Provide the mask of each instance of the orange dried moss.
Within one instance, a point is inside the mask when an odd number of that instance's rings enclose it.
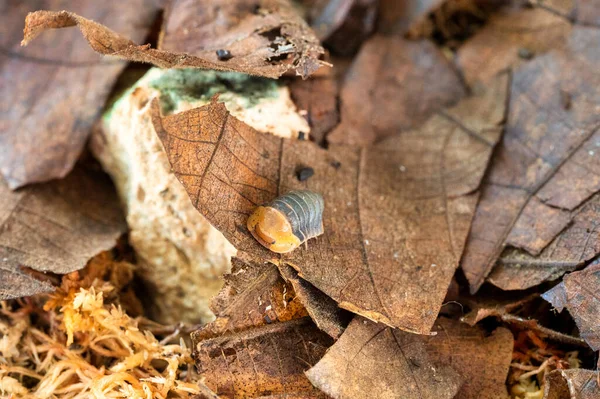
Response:
[[[566,352],[558,349],[547,343],[543,338],[532,331],[528,330],[519,333],[515,342],[513,354],[513,359],[508,379],[511,394],[513,399],[542,399],[544,395],[544,382],[546,373],[558,369],[580,368],[581,364],[577,351]]]
[[[91,262],[82,274],[74,273],[64,278],[62,285],[48,300],[42,310],[40,306],[43,297],[32,297],[24,300],[0,303],[0,396],[48,398],[186,398],[201,392],[201,386],[194,382],[193,363],[190,351],[182,340],[180,344],[167,344],[160,342],[148,331],[139,330],[137,321],[124,312],[119,303],[120,294],[132,299],[124,287],[132,278],[132,266],[125,262],[113,262],[107,254]]]

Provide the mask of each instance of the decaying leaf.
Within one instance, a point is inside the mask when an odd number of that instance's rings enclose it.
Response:
[[[508,373],[513,351],[513,336],[509,329],[498,327],[489,337],[483,329],[476,328],[444,318],[439,318],[433,330],[438,334],[425,340],[428,353],[439,362],[452,368],[458,372],[464,381],[455,398],[466,399],[496,399],[509,398],[505,382]]]
[[[428,333],[436,317],[462,251],[477,197],[475,192],[483,175],[491,151],[501,132],[507,86],[507,76],[502,76],[487,90],[432,118],[418,130],[407,131],[368,149],[344,146],[332,146],[326,151],[307,141],[290,141],[257,132],[230,115],[222,104],[214,102],[206,106],[161,118],[158,101],[153,102],[155,128],[166,150],[174,172],[186,189],[194,205],[238,249],[240,258],[288,264],[298,271],[301,277],[335,300],[341,307],[375,320],[413,332]],[[254,208],[291,189],[309,189],[320,193],[325,197],[324,235],[285,256],[277,257],[257,243],[246,228],[247,218]],[[302,167],[313,167],[316,175],[301,183],[296,177],[296,169]],[[397,223],[388,227],[389,219]]]
[[[224,276],[225,284],[218,295],[213,298],[211,308],[217,317],[214,321],[203,326],[192,334],[196,341],[217,337],[225,333],[236,332],[277,322],[282,322],[305,317],[307,313],[302,304],[294,294],[294,289],[282,279],[276,267],[272,264],[247,263],[237,258],[232,258],[232,272]]]
[[[580,331],[580,335],[589,345],[595,351],[600,350],[600,325],[597,320],[600,320],[600,263],[590,265],[581,271],[571,273],[565,276],[562,282],[541,296],[549,302],[560,312],[566,307],[574,319]]]
[[[27,16],[23,43],[27,44],[45,30],[77,26],[93,49],[102,54],[134,61],[151,63],[162,68],[198,68],[242,72],[260,76],[276,78],[289,70],[295,70],[297,74],[305,78],[318,69],[322,64],[319,58],[324,51],[316,37],[305,22],[300,18],[287,0],[263,0],[251,3],[243,0],[235,1],[221,1],[208,8],[203,1],[189,0],[172,2],[163,27],[160,49],[154,49],[147,45],[138,45],[128,38],[100,24],[71,12],[63,11],[59,12],[37,11]]]
[[[563,18],[543,9],[522,8],[507,6],[491,16],[484,27],[458,49],[456,63],[463,73],[466,81],[471,84],[479,80],[486,81],[493,77],[500,71],[521,65],[533,58],[565,44],[572,28],[570,23]]]
[[[553,371],[546,376],[545,390],[543,399],[595,399],[600,397],[600,387],[598,371],[587,370],[583,369],[569,369],[565,370],[557,370]]]
[[[537,256],[533,256],[524,251],[512,248],[507,248],[502,255],[488,278],[489,282],[505,290],[520,290],[529,288],[549,280],[553,280],[568,272],[572,271],[590,261],[600,253],[600,231],[598,223],[600,219],[600,194],[595,194],[573,213],[575,215],[568,226]]]
[[[319,362],[306,373],[311,382],[320,389],[335,399],[356,399],[369,397],[386,398],[435,398],[439,399],[454,398],[460,387],[462,380],[458,373],[449,366],[436,363],[437,359],[427,353],[426,346],[421,336],[393,329],[357,316],[350,324],[344,333]]]
[[[535,59],[515,72],[512,80],[508,120],[503,141],[493,160],[472,225],[462,262],[462,267],[474,293],[479,288],[502,252],[506,243],[538,254],[568,223],[568,218],[560,217],[560,227],[555,217],[569,211],[593,194],[600,186],[590,187],[588,176],[597,174],[599,152],[596,145],[600,136],[600,114],[594,111],[600,103],[599,93],[592,88],[600,84],[600,73],[596,64],[600,43],[600,30],[576,26],[573,30],[565,47]],[[587,168],[587,172],[569,176],[569,189],[564,190],[565,169],[574,167]],[[564,102],[565,92],[569,97],[568,107]]]
[[[118,201],[106,176],[79,168],[77,168],[64,179],[30,187],[14,192],[0,180],[0,299],[7,299],[50,291],[52,286],[39,282],[18,269],[23,266],[39,271],[64,274],[83,268],[91,257],[114,246],[117,239],[126,229]]]
[[[440,6],[446,0],[408,0],[404,1],[388,0],[380,0],[378,29],[385,33],[391,33],[395,32],[403,34],[407,32],[412,26],[419,23],[434,9]]]
[[[376,397],[381,398],[427,398],[496,399],[508,397],[505,382],[512,355],[513,337],[509,330],[500,327],[488,338],[483,330],[471,327],[449,319],[440,318],[433,329],[438,335],[425,337],[399,331],[356,317],[341,337],[315,366],[307,372],[309,379],[318,387],[336,399]]]
[[[126,64],[115,60],[102,60],[75,32],[53,31],[28,48],[19,47],[23,29],[23,21],[27,13],[40,7],[56,10],[69,6],[97,21],[107,23],[136,40],[142,40],[148,32],[157,11],[151,0],[137,0],[124,2],[83,0],[75,2],[57,0],[3,2],[0,24],[2,28],[0,63],[2,87],[0,106],[2,121],[0,128],[0,171],[11,189],[31,183],[40,182],[63,177],[70,172],[81,152],[95,122],[114,83]]]
[[[208,340],[194,340],[194,356],[205,384],[222,398],[250,398],[278,396],[289,397],[326,398],[323,394],[312,385],[303,373],[318,361],[332,343],[331,338],[314,326],[308,317],[300,319],[253,328],[237,333],[230,333]]]
[[[339,123],[338,96],[338,84],[332,72],[324,76],[316,76],[306,80],[296,80],[290,83],[289,88],[293,99],[296,105],[301,112],[306,112],[305,116],[310,126],[310,137],[316,142],[322,144],[325,140],[325,136]]]
[[[317,35],[332,52],[339,55],[349,56],[355,54],[363,42],[375,28],[379,0],[306,0],[308,11],[311,16],[310,22]]]
[[[497,293],[493,293],[488,297],[484,296],[470,297],[461,297],[459,302],[468,305],[471,311],[460,319],[462,321],[472,326],[489,317],[494,317],[506,325],[510,326],[515,330],[530,332],[537,334],[541,338],[546,338],[552,341],[565,344],[582,347],[588,347],[583,339],[561,332],[546,327],[542,325],[534,318],[526,318],[519,316],[525,308],[535,307],[537,303],[533,300],[539,299],[539,294],[535,293],[524,297],[517,296],[505,293],[509,295],[500,295]]]
[[[596,0],[533,0],[531,4],[558,14],[571,21],[573,21],[582,25],[594,25],[600,27],[600,9]]]
[[[299,277],[297,271],[287,264],[280,264],[279,269],[284,279],[292,284],[297,297],[304,306],[315,324],[323,331],[335,339],[340,337],[351,318],[350,313],[343,310],[338,307],[336,302],[307,282]]]
[[[328,137],[328,141],[332,143],[358,145],[366,145],[396,134],[401,130],[407,130],[417,126],[438,110],[456,102],[464,96],[465,91],[457,73],[435,45],[428,41],[413,42],[397,37],[376,36],[368,41],[361,49],[346,76],[341,92],[341,123]]]

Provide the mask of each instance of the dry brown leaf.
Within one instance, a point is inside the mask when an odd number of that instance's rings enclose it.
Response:
[[[547,338],[553,341],[574,346],[585,347],[587,346],[583,339],[548,328],[542,325],[534,318],[524,318],[516,314],[527,313],[527,310],[540,305],[534,301],[539,298],[539,294],[535,293],[524,297],[510,293],[505,293],[509,295],[499,295],[498,293],[492,292],[489,296],[465,297],[460,298],[460,302],[468,305],[471,311],[460,319],[462,321],[472,326],[489,317],[494,317],[514,329],[521,331],[534,332],[541,338]]]
[[[153,49],[146,45],[138,45],[124,35],[119,34],[105,26],[71,12],[58,12],[38,11],[27,16],[23,43],[27,44],[45,30],[78,26],[91,47],[99,53],[133,61],[152,63],[163,68],[183,68],[190,67],[243,72],[255,75],[276,78],[290,69],[305,78],[322,65],[318,59],[324,51],[308,26],[298,15],[287,0],[263,0],[252,4],[243,0],[232,2],[223,0],[221,5],[209,8],[201,1],[185,0],[173,2],[167,15],[160,45],[161,49]],[[217,56],[217,50],[227,50],[232,58],[225,60],[226,56]]]
[[[288,0],[213,0],[209,7],[204,0],[175,0],[170,3],[166,14],[162,37],[159,44],[160,49],[180,56],[188,66],[243,72],[255,75],[276,78],[291,69],[305,79],[323,65],[318,59],[324,52],[317,37]],[[220,60],[216,54],[216,50],[227,50],[232,57],[227,60]],[[215,65],[209,67],[206,63]]]
[[[257,132],[230,115],[222,104],[217,103],[161,118],[158,101],[154,101],[154,125],[168,155],[174,172],[186,189],[194,205],[239,250],[239,257],[288,264],[298,270],[301,277],[335,300],[341,307],[375,320],[410,331],[428,333],[434,322],[462,251],[477,197],[476,191],[493,147],[499,137],[503,118],[507,78],[501,77],[487,90],[432,118],[418,130],[408,131],[368,149],[344,146],[332,146],[326,151],[309,142],[286,140]],[[247,218],[257,205],[270,201],[281,193],[300,188],[307,188],[321,193],[325,198],[324,235],[288,255],[277,256],[259,245],[246,229]],[[316,174],[305,182],[298,181],[295,174],[298,166],[311,166]],[[384,229],[382,220],[396,220],[396,225]]]
[[[484,27],[458,49],[456,63],[463,73],[466,81],[471,84],[477,81],[487,81],[503,70],[521,65],[533,57],[542,54],[565,44],[571,31],[571,24],[563,18],[543,9],[519,8],[509,6],[493,14]]]
[[[439,319],[433,329],[438,334],[431,337],[416,336],[356,317],[342,336],[332,347],[319,363],[307,372],[309,379],[318,387],[336,399],[347,398],[431,398],[492,399],[509,398],[505,383],[513,350],[513,335],[508,329],[499,328],[489,337],[484,330],[444,318]]]
[[[83,268],[91,257],[114,246],[118,237],[125,232],[126,227],[118,201],[110,182],[106,176],[78,167],[63,180],[33,186],[13,192],[0,179],[0,300],[51,291],[52,287],[21,273],[20,267],[25,266],[38,271],[64,274]]]
[[[318,36],[329,50],[338,55],[349,56],[356,53],[365,39],[369,36],[374,29],[376,22],[378,4],[379,0],[334,0],[314,1],[308,0],[306,3],[314,2],[314,5],[306,5],[309,9],[309,13],[313,16],[310,21],[313,28]]]
[[[306,373],[311,382],[317,387],[335,399],[358,399],[374,397],[383,399],[402,398],[439,399],[454,398],[460,387],[462,380],[458,373],[449,366],[436,363],[436,358],[428,354],[424,340],[421,336],[408,333],[378,324],[356,316],[340,338],[317,364]]]
[[[541,296],[549,302],[560,312],[566,307],[578,326],[580,335],[589,345],[595,351],[600,350],[600,325],[597,320],[600,320],[600,262],[587,266],[584,270],[568,274],[564,277],[562,282]]]
[[[560,234],[537,256],[533,256],[521,250],[510,248],[505,250],[488,278],[489,282],[504,290],[520,290],[529,288],[549,280],[553,280],[568,272],[572,271],[590,261],[600,253],[600,231],[598,221],[600,217],[600,194],[596,194],[576,210],[569,226]]]
[[[404,1],[390,0],[380,0],[379,13],[378,30],[385,33],[398,33],[405,34],[411,27],[420,22],[433,10],[447,0],[408,0]]]
[[[565,370],[556,370],[546,374],[544,397],[543,399],[597,399],[600,395],[600,387],[598,371],[587,370],[583,369],[569,369]]]
[[[598,5],[597,0],[532,0],[531,3],[543,9],[546,9],[557,14],[562,16],[567,19],[583,25],[594,25],[600,27],[600,8]]]
[[[2,123],[0,127],[0,171],[12,189],[31,183],[40,182],[63,177],[71,171],[84,146],[93,124],[97,118],[113,85],[126,63],[102,58],[89,49],[88,45],[74,32],[51,31],[29,48],[21,48],[19,44],[22,37],[24,19],[27,13],[41,7],[55,10],[70,7],[100,22],[110,23],[114,28],[137,40],[143,39],[149,30],[157,11],[151,0],[137,0],[125,2],[114,0],[101,2],[90,0],[76,1],[45,0],[39,1],[3,2],[0,22],[2,26],[0,63],[2,86],[0,105]]]
[[[294,289],[282,279],[276,267],[271,263],[261,264],[246,262],[234,257],[232,261],[232,272],[224,276],[225,282],[224,286],[211,302],[211,308],[216,316],[216,320],[203,326],[193,333],[194,340],[198,341],[219,336],[226,333],[234,332],[278,322],[282,322],[307,316],[307,313],[299,299],[295,296]]]
[[[466,399],[509,399],[507,388],[505,384],[512,356],[514,339],[511,331],[503,327],[497,328],[489,337],[483,329],[472,327],[449,319],[439,318],[433,330],[438,334],[426,339],[427,350],[432,357],[442,364],[450,366],[460,374],[464,382],[455,398]]]
[[[325,76],[313,77],[306,80],[294,80],[289,86],[292,98],[300,112],[306,112],[305,116],[310,126],[310,136],[312,140],[320,144],[324,143],[326,135],[339,123],[338,96],[338,84],[332,72]]]
[[[304,306],[315,324],[334,339],[338,339],[342,334],[351,318],[350,314],[338,307],[336,302],[306,281],[299,277],[297,271],[287,264],[283,264],[278,266],[284,279],[292,284],[297,297]]]
[[[506,243],[535,252],[541,251],[554,237],[546,231],[560,232],[553,217],[557,214],[556,205],[544,204],[544,199],[555,197],[548,192],[561,192],[561,202],[576,206],[594,193],[600,186],[590,189],[589,180],[580,174],[570,175],[571,190],[562,190],[564,169],[576,164],[587,169],[591,175],[597,174],[597,165],[600,154],[596,145],[600,137],[600,114],[594,111],[600,105],[600,94],[593,88],[600,84],[600,73],[596,65],[597,54],[600,49],[600,30],[575,26],[566,47],[535,59],[515,72],[512,81],[508,119],[503,142],[496,153],[484,186],[462,261],[462,267],[474,293],[479,288],[502,252]],[[564,102],[565,92],[569,97],[568,107]],[[572,201],[563,199],[572,195]]]
[[[428,41],[413,42],[397,37],[376,36],[368,41],[361,49],[346,76],[341,92],[341,123],[328,137],[329,142],[338,144],[367,145],[416,126],[423,122],[436,111],[456,102],[464,96],[465,91],[457,73],[435,45]]]
[[[312,324],[309,317],[253,328],[237,333],[227,334],[208,340],[194,340],[194,356],[205,384],[222,398],[247,398],[288,396],[295,397],[326,398],[323,394],[311,385],[304,372],[318,361],[332,343],[332,339]]]

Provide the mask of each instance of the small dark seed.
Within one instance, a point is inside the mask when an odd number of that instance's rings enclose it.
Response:
[[[338,161],[333,161],[329,164],[336,169],[339,169],[341,167],[341,163]]]
[[[572,98],[571,94],[563,90],[560,90],[560,99],[563,109],[568,110],[571,108],[572,102]]]
[[[314,169],[310,167],[304,167],[302,168],[301,168],[296,171],[296,175],[299,181],[304,181],[308,179],[312,176],[314,175]]]
[[[299,131],[298,134],[298,140],[306,140],[306,133],[302,131]]]
[[[522,59],[529,60],[533,58],[534,57],[534,53],[530,50],[526,48],[519,48],[518,52],[518,56]]]
[[[272,320],[271,319],[268,315],[265,314],[264,319],[267,324],[271,324]]]
[[[233,57],[230,51],[224,49],[220,49],[216,51],[216,54],[219,60],[223,61],[227,61]]]

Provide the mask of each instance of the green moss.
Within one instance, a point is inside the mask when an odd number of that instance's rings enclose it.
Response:
[[[208,102],[216,94],[222,94],[222,100],[226,101],[228,96],[234,94],[243,100],[242,105],[249,108],[255,105],[262,99],[277,97],[278,84],[274,80],[256,77],[244,74],[232,72],[222,72],[193,69],[175,69],[164,71],[156,78],[150,80],[149,86],[160,91],[161,106],[163,113],[169,113],[176,109],[180,101],[193,102]]]

